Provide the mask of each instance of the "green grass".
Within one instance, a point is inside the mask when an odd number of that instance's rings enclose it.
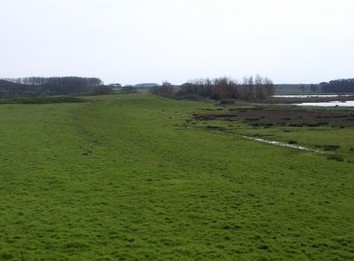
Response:
[[[37,96],[39,97],[34,97],[16,98],[4,99],[0,99],[0,104],[45,104],[64,103],[68,103],[85,102],[86,100],[82,98],[77,97],[55,96]]]
[[[226,135],[221,132],[202,131],[184,124],[196,110],[213,107],[208,104],[170,100],[146,95],[137,94],[87,98],[89,102],[79,103],[24,105],[20,104],[0,104],[1,136],[0,165],[0,260],[321,260],[350,260],[354,258],[353,164],[329,160],[317,154],[276,147],[245,140],[236,135]]]

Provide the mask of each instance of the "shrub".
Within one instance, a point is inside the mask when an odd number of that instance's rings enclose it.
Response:
[[[297,141],[293,140],[289,140],[288,143],[289,144],[297,144]]]
[[[269,128],[273,126],[273,123],[263,123],[262,126],[266,128]]]
[[[227,100],[223,100],[219,103],[222,105],[230,105],[235,104],[235,101],[234,100],[226,99]]]
[[[102,85],[101,85],[99,86],[98,86],[94,88],[93,87],[92,94],[95,95],[107,95],[112,93],[112,89],[110,87]]]
[[[318,127],[321,125],[318,123],[308,123],[307,126],[310,127]],[[304,125],[305,125],[305,124],[304,123]]]
[[[205,127],[208,129],[223,130],[224,130],[224,128],[219,126],[218,126],[209,125]]]
[[[260,119],[258,118],[246,118],[245,121],[260,121]]]
[[[318,122],[318,125],[329,125],[329,122]]]
[[[287,125],[290,127],[303,127],[303,124],[301,123],[291,123]]]
[[[168,82],[163,82],[162,86],[151,88],[150,92],[153,94],[162,96],[166,96],[171,97],[175,96],[175,93],[172,84]]]
[[[343,156],[342,156],[338,154],[332,154],[328,156],[327,159],[330,160],[343,161],[344,160]]]
[[[339,149],[340,147],[339,145],[333,144],[326,144],[324,145],[323,146],[324,150],[327,151],[335,151]]]

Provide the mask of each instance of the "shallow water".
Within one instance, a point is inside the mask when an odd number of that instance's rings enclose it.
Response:
[[[331,97],[348,97],[353,95],[346,95],[330,94],[317,94],[315,95],[275,95],[272,97],[281,98],[319,98],[324,97],[322,98]]]
[[[320,153],[324,153],[323,151],[307,148],[303,146],[292,144],[290,144],[282,142],[267,140],[259,138],[251,137],[247,136],[243,136],[243,138],[250,140],[251,140],[259,142],[273,145],[278,146],[291,148],[301,150],[313,152]]]
[[[330,107],[354,107],[354,101],[348,101],[344,102],[338,101],[332,101],[330,102],[320,102],[302,103],[296,104],[294,105],[305,106],[313,106]]]

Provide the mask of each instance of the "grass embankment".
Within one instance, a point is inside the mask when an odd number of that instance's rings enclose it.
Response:
[[[218,260],[308,260],[349,260],[354,258],[353,235],[353,164],[326,160],[315,154],[261,144],[235,136],[207,132],[185,127],[185,120],[190,119],[193,112],[213,105],[170,100],[139,94],[97,98],[85,103],[26,105],[16,104],[0,105],[1,137],[0,164],[0,260]]]

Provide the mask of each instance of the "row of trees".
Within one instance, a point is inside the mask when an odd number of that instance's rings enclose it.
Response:
[[[258,75],[255,77],[244,77],[243,81],[239,82],[226,77],[214,79],[203,79],[191,81],[182,85],[178,91],[175,91],[171,84],[166,82],[162,84],[162,86],[153,88],[152,91],[153,94],[168,96],[175,96],[180,97],[193,95],[194,96],[206,97],[217,100],[226,99],[249,100],[268,100],[274,93],[274,86],[272,81],[266,77],[262,77]]]
[[[300,83],[299,88],[302,92],[309,91],[317,93],[323,92],[321,93],[353,93],[354,91],[354,79],[340,79],[338,80],[333,80],[329,82],[323,82],[319,84],[301,84]]]
[[[324,82],[320,83],[320,87],[322,92],[325,93],[353,93],[354,91],[354,80],[353,78],[351,79],[344,79],[334,80],[327,83],[328,82]]]
[[[48,78],[40,77],[26,77],[28,78],[5,79],[0,80],[0,95],[4,97],[23,96],[43,94],[48,95],[80,95],[92,93],[99,87],[101,92],[103,83],[99,78],[66,77],[52,77]]]

